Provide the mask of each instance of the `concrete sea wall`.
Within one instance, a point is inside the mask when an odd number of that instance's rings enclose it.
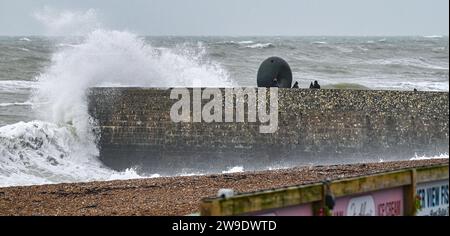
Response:
[[[92,88],[88,94],[89,112],[97,123],[101,135],[99,143],[101,159],[107,165],[119,170],[137,165],[141,170],[155,173],[167,173],[183,171],[208,171],[221,170],[235,166],[244,166],[247,170],[262,167],[291,164],[337,164],[353,162],[408,159],[417,155],[437,155],[449,152],[449,102],[448,92],[381,91],[355,90],[338,90],[278,89],[278,129],[275,133],[263,134],[259,132],[260,123],[240,122],[221,123],[191,122],[174,123],[170,118],[171,106],[179,100],[170,99],[170,89],[145,88]]]

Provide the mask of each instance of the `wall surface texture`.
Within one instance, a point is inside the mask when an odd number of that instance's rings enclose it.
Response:
[[[271,134],[263,134],[259,132],[260,123],[239,122],[219,123],[194,122],[180,123],[172,122],[170,118],[171,106],[179,100],[170,99],[170,89],[142,88],[92,88],[89,93],[89,112],[97,123],[101,134],[99,144],[101,158],[104,163],[112,168],[119,169],[138,166],[140,170],[153,173],[176,173],[180,172],[225,170],[230,167],[241,166],[248,170],[271,166],[280,167],[292,164],[338,164],[354,162],[408,159],[415,156],[436,155],[449,152],[449,102],[448,92],[437,92],[340,90],[279,89],[278,131]]]

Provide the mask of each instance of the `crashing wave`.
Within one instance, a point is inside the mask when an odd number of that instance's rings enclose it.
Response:
[[[38,121],[27,122],[21,122],[11,125],[0,127],[0,186],[43,184],[66,182],[78,182],[94,180],[124,179],[137,178],[141,177],[132,170],[120,173],[103,167],[96,157],[98,152],[94,144],[76,135],[72,126],[61,126],[46,122]]]
[[[16,93],[22,89],[33,91],[31,101],[24,103],[2,103],[3,106],[32,105],[40,120],[26,123],[22,122],[6,126],[0,127],[0,186],[25,185],[70,182],[81,182],[99,180],[141,178],[134,170],[118,172],[105,167],[98,159],[99,152],[96,143],[96,137],[93,125],[87,110],[86,92],[91,87],[106,85],[123,86],[170,87],[230,87],[234,85],[226,71],[218,64],[206,59],[206,50],[200,44],[195,51],[182,45],[174,49],[152,47],[141,38],[134,34],[126,32],[97,29],[86,34],[78,45],[59,45],[52,56],[50,65],[36,78],[37,82],[13,81],[0,81],[0,91]],[[74,25],[65,20],[74,19],[77,14],[65,12],[61,14],[54,14],[50,17],[39,15],[43,22],[58,21],[57,17],[71,16],[64,19],[63,25],[50,25],[58,29],[64,25]],[[96,15],[90,9],[84,16]],[[75,26],[85,21],[77,20]],[[86,22],[90,22],[91,17],[87,17]]]

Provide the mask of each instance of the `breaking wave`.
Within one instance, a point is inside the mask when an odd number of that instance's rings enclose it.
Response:
[[[60,126],[52,123],[41,121],[33,121],[26,123],[22,122],[11,125],[0,127],[0,186],[46,184],[64,182],[77,182],[95,180],[122,179],[137,178],[141,177],[132,170],[128,170],[121,173],[116,172],[102,166],[96,157],[97,150],[94,144],[77,136],[73,126]]]
[[[187,87],[225,87],[234,86],[228,74],[219,64],[205,59],[205,51],[200,44],[198,50],[190,50],[181,46],[175,49],[154,48],[138,36],[128,32],[100,29],[96,28],[83,36],[81,44],[57,47],[51,58],[51,64],[36,78],[36,82],[12,81],[0,81],[0,89],[4,91],[15,92],[19,89],[32,89],[32,99],[27,103],[2,103],[0,106],[30,105],[37,114],[36,120],[31,122],[21,122],[6,126],[0,127],[0,186],[43,184],[67,182],[82,182],[86,181],[137,178],[141,177],[133,170],[118,172],[105,167],[98,159],[99,152],[96,143],[97,137],[94,124],[87,111],[86,91],[91,87],[106,86]],[[95,19],[95,11],[89,10],[84,13],[65,11],[61,13],[50,12],[49,16],[41,12],[36,15],[39,20],[48,25],[51,30],[64,32],[65,26],[80,26]]]

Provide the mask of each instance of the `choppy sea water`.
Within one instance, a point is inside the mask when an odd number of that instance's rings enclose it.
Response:
[[[256,86],[256,73],[261,62],[269,56],[279,56],[287,60],[292,69],[295,81],[299,81],[300,87],[308,87],[311,81],[316,80],[325,88],[344,88],[400,90],[449,91],[449,38],[444,36],[388,37],[145,37],[130,33],[100,29],[91,32],[82,37],[0,37],[0,186],[21,185],[99,180],[138,178],[143,177],[131,169],[124,172],[116,172],[104,166],[97,160],[98,152],[86,107],[85,92],[88,87],[96,86],[199,87]],[[244,167],[231,167],[223,173],[244,171]],[[199,173],[180,173],[180,175],[203,174]],[[447,153],[436,158],[448,158]],[[417,159],[434,157],[411,157]],[[152,177],[160,176],[156,173]]]

